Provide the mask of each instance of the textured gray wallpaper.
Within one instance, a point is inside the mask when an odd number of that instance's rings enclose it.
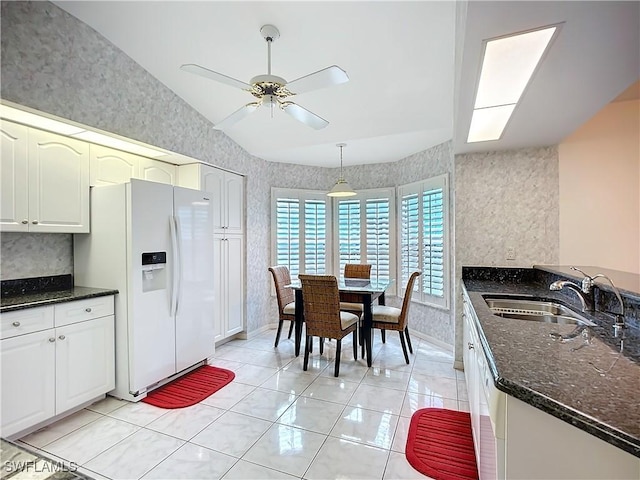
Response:
[[[247,225],[252,226],[247,233],[247,304],[247,322],[249,332],[271,322],[273,314],[270,307],[267,272],[269,241],[269,185],[262,180],[267,177],[267,162],[250,155],[221,132],[214,130],[209,122],[127,56],[91,28],[49,2],[3,2],[1,6],[1,97],[7,100],[180,153],[245,174],[247,178]],[[36,244],[40,235],[21,234],[12,242],[2,235],[2,278],[21,278],[34,275],[46,275],[50,271],[72,274],[71,235],[60,235],[56,242],[61,245],[54,252],[63,252],[60,262],[47,263],[48,256],[39,256],[39,268],[30,267],[25,271],[7,266],[19,267],[28,256],[19,246]]]
[[[459,285],[461,266],[497,266],[530,267],[535,264],[557,264],[559,260],[559,179],[557,146],[509,151],[455,155],[455,202],[456,206],[455,229],[456,285]],[[461,309],[458,304],[456,319],[456,358],[460,361],[461,333]],[[506,260],[507,247],[514,247],[516,255],[515,260]]]
[[[7,100],[187,155],[247,175],[247,327],[250,332],[275,321],[276,309],[270,297],[270,280],[266,267],[270,261],[270,187],[330,189],[337,177],[338,170],[268,162],[250,155],[221,132],[213,130],[210,123],[118,49],[89,27],[49,2],[3,2],[1,6],[1,97]],[[461,265],[526,265],[556,262],[558,257],[558,187],[557,154],[555,148],[457,156],[454,165],[450,143],[446,143],[397,162],[344,168],[345,177],[356,190],[400,185],[449,172],[452,198],[451,218],[452,248],[452,280],[456,285]],[[4,234],[1,239],[1,279],[72,272],[72,235]],[[411,313],[411,328],[450,345],[454,344],[454,316],[449,312],[414,304]],[[516,262],[505,262],[504,255],[505,246],[515,246],[517,257]]]

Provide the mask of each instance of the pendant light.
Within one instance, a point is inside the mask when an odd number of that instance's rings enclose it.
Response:
[[[346,147],[346,144],[342,143],[335,145],[340,148],[340,175],[338,180],[334,186],[331,190],[327,195],[333,197],[346,197],[353,196],[357,194],[349,185],[343,176],[343,148]]]

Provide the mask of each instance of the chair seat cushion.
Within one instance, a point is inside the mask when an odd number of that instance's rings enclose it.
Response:
[[[286,314],[295,315],[295,302],[291,302],[286,305],[285,306],[283,309],[283,313]]]
[[[372,308],[372,316],[374,322],[391,323],[398,324],[401,313],[401,309],[389,306],[381,305],[374,305]]]
[[[350,311],[363,312],[363,304],[361,303],[344,302],[340,302],[340,309],[346,311]]]
[[[348,312],[345,312],[341,311],[340,313],[341,329],[344,330],[351,326],[351,325],[356,324],[359,320],[359,316],[353,314]]]

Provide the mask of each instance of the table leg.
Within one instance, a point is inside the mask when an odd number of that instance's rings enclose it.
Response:
[[[303,310],[303,304],[302,289],[296,289],[295,292],[295,348],[294,350],[296,358],[298,355],[299,357],[301,344],[302,335],[303,317],[304,319]]]
[[[367,362],[368,367],[371,367],[372,363],[372,310],[371,305],[372,301],[371,294],[365,294],[363,300],[363,334],[365,343]]]

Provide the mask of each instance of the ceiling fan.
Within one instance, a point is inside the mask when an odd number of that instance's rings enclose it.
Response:
[[[274,25],[263,25],[260,31],[267,44],[267,59],[268,67],[267,74],[255,76],[248,83],[208,69],[196,64],[185,64],[180,67],[182,70],[245,90],[252,94],[258,101],[248,103],[218,123],[214,128],[224,130],[247,116],[261,106],[270,106],[272,113],[275,105],[295,119],[315,129],[325,128],[329,122],[306,109],[286,99],[294,95],[347,82],[349,79],[345,71],[336,65],[331,66],[289,82],[283,78],[271,74],[271,43],[281,35]]]

